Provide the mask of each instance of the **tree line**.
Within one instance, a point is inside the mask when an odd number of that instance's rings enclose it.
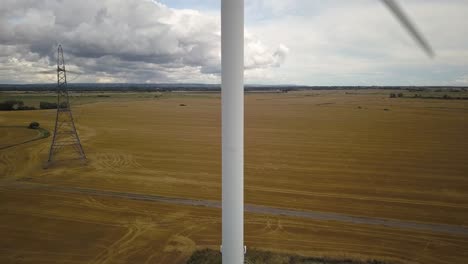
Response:
[[[8,111],[29,110],[37,110],[38,108],[37,108],[33,106],[29,106],[25,105],[23,101],[19,100],[6,100],[2,102],[0,102],[0,111]],[[57,109],[57,103],[44,102],[40,102],[39,107],[39,109],[53,109]],[[63,101],[60,105],[60,108],[65,108],[67,107],[67,103]]]

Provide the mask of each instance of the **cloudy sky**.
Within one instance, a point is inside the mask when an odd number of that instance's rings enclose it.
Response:
[[[264,84],[349,85],[468,85],[468,0],[403,0],[399,1],[436,52],[435,59],[428,58],[379,0],[245,0],[246,9],[245,60],[246,83]],[[173,82],[220,83],[220,0],[0,0],[0,83],[41,83],[54,82],[55,51],[58,43],[63,44],[69,73],[69,80],[75,82],[113,82],[162,83]]]

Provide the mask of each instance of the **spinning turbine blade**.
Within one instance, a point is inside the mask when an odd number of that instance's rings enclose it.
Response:
[[[402,8],[393,0],[382,0],[382,2],[386,5],[399,21],[408,31],[410,34],[421,47],[427,54],[431,58],[435,56],[434,52],[429,44],[418,31],[407,15],[403,12]]]

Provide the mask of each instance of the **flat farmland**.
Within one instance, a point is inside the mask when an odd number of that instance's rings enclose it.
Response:
[[[112,94],[100,101],[96,99],[76,103],[77,128],[89,160],[86,165],[77,163],[59,164],[44,170],[51,138],[34,141],[0,151],[0,233],[2,240],[0,259],[2,263],[140,263],[184,263],[193,250],[206,247],[217,249],[220,243],[220,211],[216,208],[195,207],[63,191],[81,189],[199,200],[219,201],[221,196],[220,95],[215,93],[177,93],[158,97],[144,94],[128,97]],[[463,227],[468,227],[468,101],[454,100],[405,98],[389,98],[390,91],[373,90],[345,91],[338,90],[279,93],[247,93],[245,99],[245,203],[295,211],[334,213],[351,216]],[[341,221],[304,219],[300,217],[246,213],[246,244],[250,247],[288,253],[364,259],[374,258],[397,263],[467,263],[468,235],[360,224],[345,223]],[[35,120],[52,132],[54,119],[54,110],[0,112],[0,127],[24,126]],[[15,133],[3,132],[2,143],[16,140]],[[22,188],[28,186],[50,186],[55,188]]]
[[[24,142],[33,139],[38,136],[38,131],[29,129],[28,130],[26,126],[19,126],[15,127],[8,126],[4,127],[0,127],[0,149],[9,147],[10,146],[23,143]]]

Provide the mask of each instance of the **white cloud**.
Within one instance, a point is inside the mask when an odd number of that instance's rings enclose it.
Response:
[[[41,75],[31,74],[36,66],[44,67],[53,66],[55,53],[54,48],[59,42],[63,45],[68,64],[82,72],[81,81],[176,82],[219,82],[220,64],[220,16],[191,9],[174,9],[155,1],[104,0],[100,1],[44,0],[40,1],[20,0],[3,2],[0,9],[0,79],[4,81],[33,82],[43,80]],[[286,55],[284,46],[279,50],[270,48],[262,43],[260,39],[252,36],[251,40],[247,40],[247,60],[254,62],[248,68],[260,68],[276,67],[283,62]],[[16,57],[19,62],[9,62],[7,72],[3,60]],[[42,62],[47,64],[37,65],[46,58]],[[20,64],[20,61],[31,63]]]
[[[379,0],[356,0],[352,1],[332,0],[248,0],[246,4],[246,36],[245,45],[246,83],[288,83],[318,85],[419,85],[460,84],[468,71],[468,29],[465,16],[468,11],[468,1],[458,0],[407,0],[400,3],[432,45],[436,53],[436,58],[430,61]],[[63,42],[69,66],[82,73],[78,81],[89,82],[108,79],[132,82],[219,82],[220,60],[220,22],[219,13],[206,10],[209,0],[204,0],[201,9],[197,11],[196,1],[192,0],[184,8],[182,0],[164,0],[170,6],[172,1],[180,9],[175,9],[154,1],[110,0],[97,1],[91,0],[74,1],[70,0],[2,0],[0,7],[0,80],[6,81],[31,82],[42,81],[44,77],[33,72],[54,67],[54,45],[58,42]],[[16,62],[7,61],[16,58]]]
[[[269,16],[258,15],[256,19],[247,18],[249,31],[260,37],[265,45],[271,46],[279,42],[284,43],[290,50],[288,58],[280,69],[271,69],[275,76],[285,76],[291,82],[313,85],[345,85],[368,84],[386,85],[403,84],[433,85],[450,83],[454,74],[468,70],[468,29],[465,17],[468,10],[468,1],[400,1],[403,7],[432,45],[437,55],[434,60],[430,60],[420,49],[387,9],[378,1],[307,1],[293,0],[286,1],[289,5],[283,10]],[[266,10],[272,9],[265,1],[252,1],[263,3]],[[250,82],[261,82],[263,79],[250,79]],[[255,12],[249,12],[250,16],[255,16]],[[265,82],[276,82],[274,78]]]
[[[247,70],[258,68],[262,68],[279,67],[285,60],[289,52],[289,50],[285,45],[281,44],[275,49],[270,48],[255,37],[246,31],[245,36],[245,60],[244,62],[246,71]]]

